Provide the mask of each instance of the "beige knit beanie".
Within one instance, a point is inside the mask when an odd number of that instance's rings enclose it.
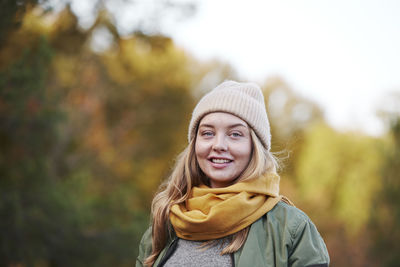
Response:
[[[269,151],[271,143],[270,127],[264,101],[264,97],[260,88],[257,84],[251,83],[241,83],[233,81],[225,81],[201,98],[194,110],[192,116],[189,126],[188,137],[189,142],[195,137],[198,125],[201,119],[206,115],[213,112],[225,112],[230,113],[238,117],[247,122],[249,126],[253,129],[262,143]]]

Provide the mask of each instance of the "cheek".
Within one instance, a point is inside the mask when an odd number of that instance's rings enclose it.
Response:
[[[247,145],[242,146],[239,148],[237,150],[238,153],[237,154],[242,160],[246,162],[246,165],[250,160],[252,152],[252,148],[251,145],[245,144]]]
[[[206,146],[200,142],[197,142],[195,145],[195,153],[196,157],[200,157],[204,156],[207,152]]]
[[[199,168],[200,168],[202,172],[205,172],[205,162],[207,155],[207,153],[203,150],[205,150],[203,146],[200,144],[196,143],[195,146],[195,158]]]

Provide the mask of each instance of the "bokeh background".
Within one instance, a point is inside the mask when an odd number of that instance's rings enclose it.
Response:
[[[177,155],[186,145],[187,126],[194,106],[199,97],[225,79],[256,80],[263,88],[272,128],[272,149],[281,160],[281,192],[288,197],[314,221],[325,240],[331,257],[331,266],[399,266],[400,259],[400,83],[392,82],[392,76],[381,76],[390,83],[377,83],[369,89],[378,100],[372,105],[375,118],[363,113],[353,116],[341,104],[363,110],[363,86],[372,76],[359,74],[350,86],[344,76],[330,74],[336,77],[333,88],[331,79],[321,79],[321,73],[334,72],[332,58],[327,56],[318,67],[314,80],[319,81],[318,95],[328,97],[328,101],[319,101],[305,83],[301,82],[276,62],[289,62],[297,53],[290,54],[291,49],[316,45],[309,35],[301,35],[285,45],[287,53],[270,51],[269,58],[251,46],[242,45],[241,55],[227,44],[214,51],[226,39],[262,37],[266,45],[275,41],[260,29],[252,32],[248,25],[239,31],[224,19],[224,14],[229,17],[231,6],[205,1],[128,0],[52,1],[25,0],[11,1],[0,1],[0,266],[133,266],[137,255],[139,239],[149,224],[149,212],[151,200],[161,181],[166,178]],[[393,64],[386,64],[386,59],[399,58],[397,53],[386,57],[371,53],[361,63],[383,62],[385,73],[400,74]],[[207,25],[211,37],[194,26],[205,20],[204,2],[221,18]],[[295,12],[289,1],[273,14],[284,16],[286,22]],[[398,35],[381,35],[388,49],[398,42]],[[335,123],[335,109],[342,110],[349,120],[344,123]],[[281,36],[289,35],[290,23],[283,28],[278,23],[272,27]],[[345,12],[355,16],[367,1],[360,1]],[[306,54],[296,61],[298,66],[308,66],[311,56]],[[355,89],[359,80],[360,89],[352,99],[342,91]],[[370,24],[384,33],[387,29],[373,22],[362,29],[367,32]],[[251,63],[246,55],[252,55],[257,68],[245,69]],[[381,14],[384,19],[396,13],[396,9],[389,7],[390,12]],[[322,38],[333,35],[327,28]],[[399,29],[400,24],[390,24],[393,29]],[[236,38],[223,36],[229,31]],[[240,16],[232,16],[241,21],[248,21]],[[343,61],[344,72],[350,63]],[[311,21],[310,25],[318,25],[319,21]],[[300,25],[297,18],[291,25]],[[313,70],[309,69],[308,74],[312,78]],[[333,53],[327,48],[326,56]],[[213,27],[221,33],[212,32]],[[386,1],[377,1],[384,6]],[[336,9],[339,18],[341,9]]]

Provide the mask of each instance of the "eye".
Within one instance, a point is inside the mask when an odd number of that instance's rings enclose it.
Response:
[[[239,137],[243,135],[239,132],[232,132],[231,135],[233,137]]]
[[[202,133],[201,131],[201,136],[208,137],[213,136],[214,135],[212,131],[203,131]]]

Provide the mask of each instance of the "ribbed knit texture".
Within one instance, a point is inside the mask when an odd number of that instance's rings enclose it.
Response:
[[[195,136],[198,125],[201,119],[206,115],[213,112],[225,112],[230,113],[238,117],[247,122],[254,131],[266,148],[270,149],[271,136],[270,131],[270,127],[264,101],[264,97],[260,88],[257,84],[251,83],[240,83],[232,81],[225,81],[207,94],[202,98],[194,109],[189,127],[188,138],[190,142]]]
[[[180,204],[176,204],[171,207],[170,218],[171,223],[178,237],[189,240],[209,240],[224,237],[237,232],[247,227],[257,220],[274,207],[282,198],[279,194],[279,176],[275,174],[269,174],[258,178],[239,182],[227,187],[221,188],[210,188],[204,185],[197,187],[193,187],[191,197],[185,202]]]

